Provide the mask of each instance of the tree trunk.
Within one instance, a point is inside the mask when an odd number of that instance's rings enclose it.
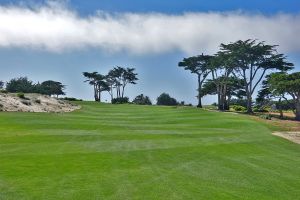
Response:
[[[120,98],[120,86],[117,86],[117,98]]]
[[[230,110],[230,107],[231,95],[226,96],[228,97],[226,103],[226,110]]]
[[[200,108],[204,107],[202,106],[202,102],[200,97],[198,97],[198,103],[197,107]]]
[[[201,83],[201,75],[198,74],[198,103],[197,107],[200,108],[202,108],[201,93],[202,84]]]
[[[98,98],[96,86],[94,84],[94,97],[95,101],[98,101]]]
[[[219,86],[217,86],[217,90],[218,100],[218,110],[222,110],[222,106],[221,97]]]
[[[101,91],[98,91],[98,101],[101,102]]]
[[[218,92],[218,96],[219,106],[218,105],[219,110],[223,111],[226,110],[226,92],[224,92],[224,86],[219,86]]]
[[[123,85],[122,88],[122,96],[121,96],[123,99],[124,95],[125,85]]]
[[[281,105],[282,101],[280,97],[278,102],[279,104],[279,109],[278,107],[280,114],[280,119],[283,119],[283,115],[282,104]]]
[[[111,100],[112,102],[113,99],[113,91],[110,92]]]
[[[252,112],[253,114],[252,105],[252,95],[251,94],[247,94],[247,113],[251,114]]]

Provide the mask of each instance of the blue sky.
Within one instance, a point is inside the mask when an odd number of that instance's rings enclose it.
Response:
[[[126,92],[131,99],[141,93],[148,95],[154,100],[160,93],[166,92],[180,100],[190,103],[196,103],[196,77],[176,66],[183,57],[204,53],[214,53],[221,42],[229,42],[239,39],[256,38],[280,45],[279,51],[286,54],[290,61],[294,62],[296,66],[300,66],[300,43],[297,34],[300,30],[300,2],[295,0],[278,1],[264,0],[239,1],[235,0],[218,1],[190,0],[181,1],[169,0],[162,1],[154,0],[150,1],[134,0],[94,0],[84,1],[80,0],[58,1],[21,1],[1,0],[0,27],[0,80],[8,80],[13,77],[26,76],[35,81],[41,81],[50,79],[60,81],[67,85],[67,95],[85,99],[92,99],[92,88],[83,83],[84,79],[81,74],[84,71],[98,71],[105,74],[111,68],[117,65],[136,68],[140,79],[137,85],[129,86]],[[208,104],[215,101],[214,97],[205,97],[204,102]],[[106,94],[103,100],[110,98]]]

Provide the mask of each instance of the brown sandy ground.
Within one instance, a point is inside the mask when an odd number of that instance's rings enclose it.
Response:
[[[74,105],[71,103],[67,101],[61,100],[47,96],[48,95],[32,94],[25,94],[25,98],[21,98],[16,94],[2,94],[4,93],[0,94],[0,111],[11,112],[70,112],[80,108],[80,106],[76,105]]]

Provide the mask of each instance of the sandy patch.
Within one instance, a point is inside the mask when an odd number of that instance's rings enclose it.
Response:
[[[71,104],[70,102],[50,97],[46,95],[34,94],[25,94],[25,98],[24,99],[20,98],[15,94],[0,94],[0,107],[1,111],[12,112],[70,112],[80,108],[80,106]]]
[[[276,136],[278,136],[286,139],[298,144],[300,144],[300,132],[273,132],[272,134]]]

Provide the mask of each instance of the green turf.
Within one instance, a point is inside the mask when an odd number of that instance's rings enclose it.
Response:
[[[211,112],[193,108],[122,105],[109,105],[86,102],[82,102],[83,109],[72,113],[59,114],[35,113],[0,113],[0,199],[14,199],[18,200],[27,199],[84,199],[144,199],[223,199],[300,199],[300,146],[280,138],[271,135],[268,127],[245,116],[228,113]]]

